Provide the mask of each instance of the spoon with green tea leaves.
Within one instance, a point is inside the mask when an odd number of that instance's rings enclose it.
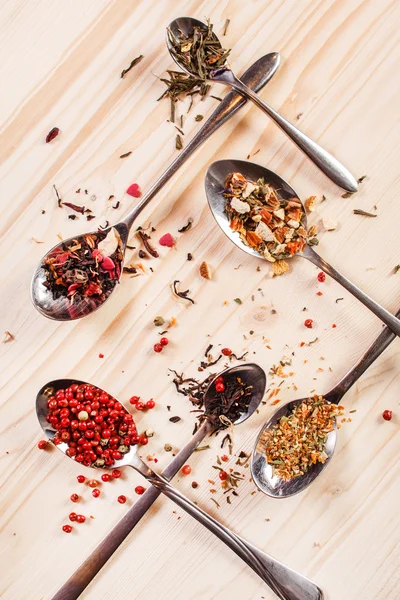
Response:
[[[346,393],[397,336],[387,326],[361,358],[339,382],[336,386],[319,398],[303,398],[289,402],[276,411],[262,428],[255,444],[251,460],[251,470],[253,479],[259,489],[269,496],[277,498],[286,498],[305,490],[327,466],[333,455],[337,439],[337,429],[334,416],[342,414],[342,410],[339,404]],[[329,424],[324,434],[322,427],[322,423]],[[400,309],[396,315],[400,316]]]
[[[131,467],[138,471],[150,483],[212,532],[235,552],[261,577],[280,598],[287,600],[295,600],[301,597],[317,600],[324,598],[321,590],[311,581],[265,554],[224,526],[197,506],[176,489],[163,477],[152,470],[138,455],[139,438],[132,416],[122,404],[102,389],[78,380],[60,379],[47,383],[39,392],[36,399],[36,410],[39,422],[48,440],[52,441],[62,452],[80,464],[99,469]],[[214,427],[219,395],[225,404],[218,417],[231,418],[238,423],[246,419],[258,406],[265,393],[266,379],[264,371],[255,364],[246,364],[229,369],[213,379],[206,393],[204,403],[207,416]]]
[[[227,61],[230,51],[223,48],[209,21],[205,24],[198,20],[188,17],[180,17],[171,22],[167,29],[167,47],[172,57],[178,66],[187,73],[204,81],[208,80],[229,86],[251,101],[271,118],[286,134],[314,163],[320,170],[336,184],[349,192],[355,193],[358,188],[358,183],[348,170],[335,158],[291,124],[267,104],[252,90],[235,76]]]
[[[305,258],[332,277],[368,308],[397,335],[400,336],[400,320],[394,316],[348,280],[316,253],[313,245],[317,241],[315,237],[311,237],[307,227],[307,216],[303,205],[293,188],[277,174],[257,164],[239,160],[223,160],[215,162],[208,168],[205,179],[205,186],[208,202],[214,217],[222,230],[233,243],[248,254],[269,261],[276,270],[287,268],[286,260],[296,255]]]
[[[67,239],[54,247],[42,258],[33,276],[31,287],[31,295],[34,306],[42,314],[51,319],[62,321],[68,321],[84,317],[101,307],[110,297],[120,280],[129,232],[138,216],[157,193],[202,143],[241,108],[247,102],[243,97],[231,91],[223,100],[198,132],[183,149],[172,163],[121,222],[104,231],[95,231]],[[280,58],[279,53],[271,52],[257,60],[243,75],[241,79],[248,85],[256,90],[262,89],[278,69]]]

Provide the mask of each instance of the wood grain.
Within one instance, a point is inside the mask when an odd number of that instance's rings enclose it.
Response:
[[[393,313],[399,306],[399,276],[392,273],[399,261],[399,131],[400,7],[396,1],[340,0],[168,1],[161,2],[13,0],[0,5],[0,187],[3,216],[0,225],[0,332],[10,331],[16,339],[0,346],[0,522],[1,598],[5,600],[48,600],[128,509],[115,499],[124,492],[132,505],[139,476],[131,473],[106,486],[98,500],[76,483],[77,467],[57,452],[38,452],[40,433],[34,412],[35,391],[54,377],[77,377],[96,383],[126,402],[133,393],[157,400],[156,410],[138,417],[139,428],[155,430],[144,455],[157,456],[160,470],[171,460],[164,443],[180,448],[191,434],[194,417],[186,400],[176,395],[167,367],[194,374],[209,342],[248,352],[267,371],[285,355],[291,356],[293,376],[283,380],[280,401],[331,388],[378,334],[380,322],[332,281],[317,285],[315,268],[301,260],[293,260],[289,274],[271,279],[267,267],[228,244],[207,209],[203,188],[204,170],[214,160],[225,157],[243,158],[260,149],[254,159],[283,175],[304,198],[310,195],[327,198],[310,217],[315,223],[328,216],[338,222],[337,231],[320,234],[320,253]],[[177,237],[176,250],[161,249],[161,259],[145,261],[146,275],[127,279],[101,311],[86,320],[65,325],[48,321],[35,312],[29,300],[30,276],[45,250],[63,238],[86,230],[86,220],[68,221],[66,209],[58,209],[51,185],[56,184],[64,200],[88,205],[98,217],[94,225],[123,216],[132,203],[123,191],[136,180],[144,191],[175,156],[175,131],[168,121],[168,103],[156,101],[164,89],[159,77],[173,65],[164,47],[164,27],[174,17],[187,14],[202,19],[208,14],[220,33],[226,18],[232,19],[225,42],[233,47],[231,63],[238,74],[266,51],[281,52],[283,65],[261,96],[347,165],[356,176],[368,175],[356,196],[347,199],[254,107],[245,108],[208,142],[153,201],[141,220],[158,228],[154,240],[168,231]],[[204,508],[254,544],[311,577],[325,590],[328,600],[394,600],[400,596],[399,437],[399,344],[396,340],[345,399],[346,408],[356,411],[340,432],[339,449],[331,465],[305,494],[276,503],[256,492],[246,473],[239,496],[228,506],[219,490],[214,497],[222,504],[218,510],[209,491],[220,440],[213,440],[210,449],[193,455],[191,477],[176,477],[176,485]],[[83,595],[85,600],[122,598],[176,600],[272,599],[272,594],[240,560],[172,504],[161,498]],[[273,409],[269,400],[259,413],[235,432],[235,451],[250,451],[259,429]],[[152,322],[156,315],[177,319],[168,348],[158,357],[151,349],[158,336]],[[95,516],[69,536],[60,530],[71,510],[70,493],[82,493],[81,513]],[[187,140],[196,131],[195,114],[209,115],[217,101],[210,98],[196,105],[184,123]],[[177,301],[169,291],[172,280],[180,279],[196,298],[194,307]],[[141,52],[145,59],[121,81],[120,72]],[[213,280],[203,280],[197,270],[203,259],[211,265]],[[354,207],[370,211],[376,204],[378,219],[367,219],[353,214]],[[47,146],[43,139],[54,125],[61,129],[59,137]],[[176,231],[192,217],[193,229],[182,236]],[[395,415],[391,423],[381,420],[382,410],[391,409]],[[167,404],[183,421],[170,424]],[[122,203],[115,211],[107,200],[111,193]],[[305,315],[316,322],[313,331],[303,328]],[[317,336],[318,343],[300,347]]]

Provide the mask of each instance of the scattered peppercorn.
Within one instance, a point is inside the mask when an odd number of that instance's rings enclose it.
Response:
[[[45,440],[40,440],[37,445],[39,449],[43,450],[47,448],[47,441]]]
[[[92,493],[93,497],[97,498],[99,497],[101,492],[100,491],[98,488],[96,488],[92,490]]]
[[[215,388],[217,392],[223,392],[225,389],[225,384],[223,382],[219,382],[215,384]]]
[[[304,323],[305,327],[310,328],[314,327],[313,326],[313,320],[311,319],[306,319]]]
[[[144,487],[139,485],[135,487],[135,492],[137,495],[141,495],[145,492],[145,488]]]
[[[184,465],[181,470],[182,474],[187,475],[189,475],[190,474],[192,470],[190,466],[191,465]]]
[[[106,473],[104,473],[101,477],[102,481],[104,482],[108,482],[112,479],[111,478],[110,474]]]
[[[114,469],[112,472],[112,477],[115,478],[120,478],[121,476],[121,471],[118,469]]]
[[[70,500],[75,503],[79,501],[80,498],[78,494],[74,493],[70,496]]]
[[[72,531],[72,526],[68,525],[64,525],[62,528],[62,530],[66,533],[71,533]]]
[[[83,523],[86,521],[86,517],[83,515],[78,515],[77,514],[76,519],[77,522],[82,524]]]
[[[163,336],[160,340],[160,344],[163,346],[164,346],[168,345],[169,341],[168,338],[164,337]]]
[[[219,477],[221,481],[225,481],[227,479],[228,475],[225,471],[219,471]]]
[[[69,520],[72,522],[76,521],[77,519],[77,514],[75,512],[71,512],[69,516]]]
[[[150,399],[150,400],[146,402],[146,408],[149,409],[153,409],[155,407],[155,403],[153,399]]]
[[[119,495],[117,499],[120,504],[125,504],[127,499],[125,495]]]
[[[232,350],[229,348],[223,348],[221,351],[223,355],[228,356],[230,356],[232,354]]]
[[[82,475],[78,475],[77,477],[77,481],[80,483],[84,483],[86,479],[86,477]]]
[[[318,281],[321,282],[325,282],[326,278],[326,274],[323,272],[319,272],[317,276]]]
[[[160,344],[162,343],[157,343],[153,345],[154,352],[158,353],[162,352],[163,348],[164,347]]]
[[[88,486],[92,488],[96,488],[99,484],[100,483],[96,480],[89,480],[88,482]]]
[[[57,137],[60,131],[58,127],[53,127],[49,132],[46,137],[46,143],[48,143],[50,142]]]
[[[137,404],[137,403],[140,399],[140,397],[136,396],[132,396],[129,401],[130,403],[130,404],[134,405]]]
[[[142,445],[147,445],[148,443],[148,438],[143,434],[139,436],[139,444]]]
[[[392,419],[393,413],[391,410],[385,410],[382,414],[383,419],[387,421],[390,421]]]

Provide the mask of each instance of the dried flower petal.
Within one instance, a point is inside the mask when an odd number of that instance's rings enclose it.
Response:
[[[208,280],[211,280],[211,272],[208,264],[204,261],[203,261],[200,266],[199,271],[200,275],[204,278]]]

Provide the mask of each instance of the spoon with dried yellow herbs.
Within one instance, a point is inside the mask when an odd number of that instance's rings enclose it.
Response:
[[[234,75],[227,61],[230,51],[223,48],[209,21],[205,23],[189,17],[182,17],[171,22],[167,29],[167,46],[172,57],[180,68],[190,75],[196,77],[200,80],[216,82],[229,86],[251,101],[271,118],[286,134],[314,163],[317,167],[335,183],[349,192],[356,192],[358,188],[357,182],[348,170],[335,158],[291,124],[267,104],[254,92]]]
[[[278,498],[285,498],[305,490],[327,466],[334,453],[337,437],[336,418],[343,414],[344,409],[339,403],[347,392],[396,337],[390,329],[386,327],[361,358],[339,382],[335,387],[322,396],[317,396],[291,401],[277,410],[263,427],[257,439],[253,452],[251,462],[252,477],[257,486],[267,495]],[[396,316],[400,316],[399,310]]]
[[[316,253],[314,246],[318,242],[307,226],[307,218],[303,204],[292,187],[277,174],[257,164],[239,160],[222,160],[213,163],[206,172],[205,186],[208,202],[214,217],[223,231],[231,241],[248,254],[269,261],[277,272],[287,265],[286,260],[298,255],[308,260],[332,277],[368,308],[397,335],[400,336],[400,320],[390,313],[341,274]]]

